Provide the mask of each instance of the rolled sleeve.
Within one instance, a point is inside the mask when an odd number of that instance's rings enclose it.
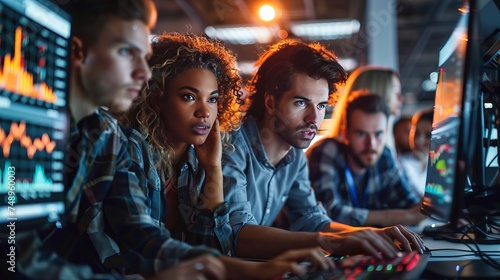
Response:
[[[232,231],[229,222],[229,209],[228,204],[224,202],[213,211],[207,209],[197,210],[194,213],[192,222],[187,226],[186,242],[193,244],[203,244],[215,248],[219,248],[223,254],[232,255],[233,253],[233,245],[231,241],[231,235]]]

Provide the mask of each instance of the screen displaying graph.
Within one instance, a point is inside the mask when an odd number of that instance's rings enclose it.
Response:
[[[24,199],[50,198],[52,192],[63,192],[63,165],[64,153],[58,145],[64,145],[64,123],[60,123],[58,127],[43,126],[32,121],[28,124],[24,121],[17,122],[15,121],[9,122],[4,120],[0,120],[0,143],[4,164],[0,169],[4,171],[4,175],[0,179],[0,194],[7,194],[8,190],[6,172],[12,165],[16,170],[16,193]]]
[[[46,60],[45,55],[47,47],[45,43],[39,43],[37,56],[39,57],[37,66],[36,67],[37,75],[35,76],[26,70],[25,60],[21,53],[22,42],[30,40],[25,38],[21,27],[17,27],[15,33],[13,58],[9,52],[3,58],[3,68],[0,74],[0,83],[4,89],[22,96],[29,97],[42,101],[50,103],[56,103],[57,97],[51,88],[46,83],[43,78],[46,78],[46,71],[45,66]],[[39,81],[35,82],[36,77]]]
[[[465,139],[468,135],[459,136],[466,131],[465,126],[470,120],[470,112],[464,109],[464,104],[471,101],[464,87],[467,80],[466,68],[469,30],[469,17],[468,8],[463,8],[461,17],[449,39],[444,44],[439,53],[439,76],[435,95],[434,112],[432,127],[425,192],[422,206],[422,210],[434,218],[446,222],[456,222],[460,210],[464,189],[463,182],[457,180],[463,175],[461,171],[465,169]]]
[[[0,6],[1,21],[0,30],[0,97],[7,98],[12,101],[52,109],[58,109],[66,105],[65,91],[67,87],[68,47],[69,42],[70,28],[69,22],[60,17],[55,17],[51,25],[32,24],[33,20],[30,16],[40,19],[45,16],[50,16],[50,14],[44,14],[44,7],[39,5],[36,1],[22,1],[26,5],[12,6],[25,14],[11,13],[7,6]],[[60,26],[56,25],[62,23]]]
[[[458,117],[451,117],[440,123],[440,127],[433,128],[432,135],[432,139],[430,147],[427,173],[427,180],[425,190],[424,205],[429,208],[433,209],[434,213],[440,217],[447,217],[450,213],[453,200],[453,193],[455,190],[455,176],[457,161],[458,136],[460,121]]]
[[[48,3],[37,0],[0,0],[0,224],[15,220],[18,224],[30,222],[36,219],[56,219],[64,210],[64,157],[69,125],[69,115],[67,111],[67,98],[69,79],[69,50],[71,27],[69,17],[64,13]]]

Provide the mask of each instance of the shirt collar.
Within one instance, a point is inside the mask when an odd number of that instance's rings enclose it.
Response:
[[[262,141],[257,124],[253,116],[248,116],[245,122],[243,123],[242,128],[246,134],[249,140],[251,146],[258,161],[259,161],[265,164],[269,163]],[[296,152],[302,152],[297,149],[292,147],[288,153],[282,158],[276,167],[278,168],[288,164],[294,160],[296,156]]]
[[[187,166],[194,172],[197,172],[198,161],[196,156],[194,146],[192,145],[190,145],[188,149],[187,161],[186,162],[184,166],[188,165]],[[181,168],[184,169],[184,168],[185,167]]]

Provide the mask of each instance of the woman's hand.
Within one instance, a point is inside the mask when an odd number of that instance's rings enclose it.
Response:
[[[222,204],[224,200],[222,179],[223,180],[221,160],[222,156],[222,148],[220,131],[219,126],[219,121],[216,119],[209,134],[208,135],[204,143],[195,147],[196,155],[199,163],[205,172],[205,177],[204,186],[199,198],[199,207],[214,211],[218,206]]]
[[[404,226],[399,225],[383,228],[361,227],[334,233],[330,232],[320,232],[317,239],[318,242],[324,250],[336,255],[350,255],[359,254],[370,255],[379,258],[385,257],[394,258],[399,250],[395,243],[395,241],[401,244],[402,249],[406,251],[417,250],[423,253],[424,244],[419,235],[407,229]]]
[[[204,143],[200,145],[196,145],[195,148],[196,155],[201,166],[206,169],[210,169],[214,167],[221,167],[222,150],[221,137],[220,132],[219,123],[218,119],[216,119]]]
[[[321,248],[317,247],[318,248],[313,248],[290,250],[266,262],[261,262],[241,261],[237,259],[226,257],[221,258],[228,272],[228,279],[271,279],[282,276],[285,272],[291,272],[297,275],[303,275],[307,272],[299,266],[299,262],[309,262],[312,270],[329,270],[334,268],[333,262],[329,259],[325,257],[325,253]]]

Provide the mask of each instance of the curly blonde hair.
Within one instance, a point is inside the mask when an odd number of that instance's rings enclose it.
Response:
[[[155,101],[166,94],[165,90],[171,81],[178,75],[184,71],[192,68],[210,70],[216,77],[219,92],[218,107],[218,119],[220,124],[222,144],[225,152],[232,152],[234,148],[229,139],[229,132],[238,129],[241,123],[242,113],[240,109],[241,102],[241,78],[236,67],[236,56],[220,42],[200,36],[176,33],[169,33],[154,37],[151,45],[153,52],[149,65],[152,72],[152,77],[147,83],[138,98],[134,100],[131,108],[123,120],[124,124],[133,127],[145,135],[152,152],[157,151],[160,157],[155,167],[164,172],[163,176],[170,177],[173,172],[173,165],[168,155],[173,153],[173,149],[165,145],[166,136],[163,122],[155,108]]]

